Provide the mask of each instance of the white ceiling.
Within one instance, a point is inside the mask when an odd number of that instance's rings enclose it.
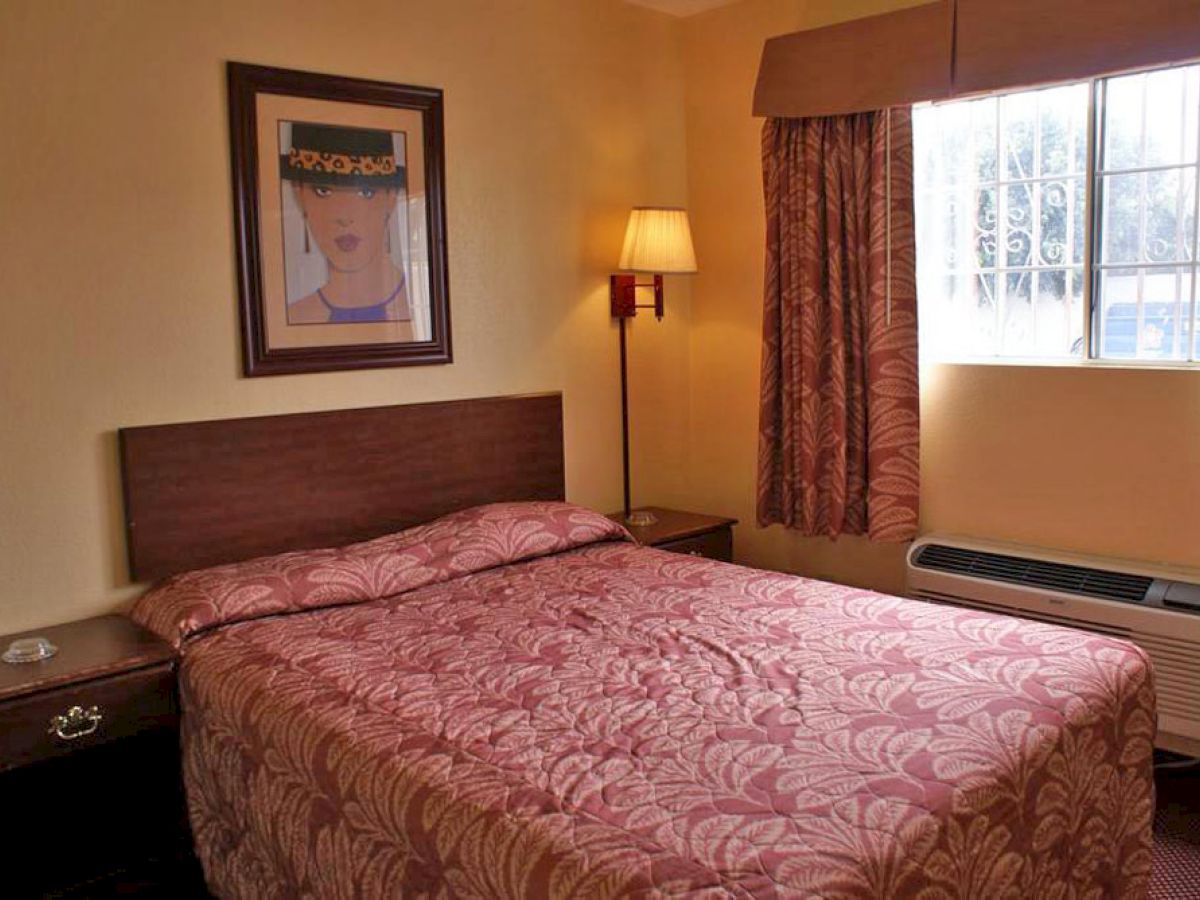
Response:
[[[684,17],[736,2],[736,0],[627,0],[627,2],[646,7],[680,17]]]

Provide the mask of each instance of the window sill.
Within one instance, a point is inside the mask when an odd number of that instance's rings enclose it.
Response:
[[[1132,360],[1009,358],[960,357],[936,359],[921,358],[920,364],[923,369],[932,366],[975,366],[1037,368],[1058,368],[1108,370],[1154,371],[1187,372],[1200,373],[1200,362],[1149,360],[1144,361]]]

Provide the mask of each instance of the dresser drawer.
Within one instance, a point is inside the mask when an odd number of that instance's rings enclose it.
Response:
[[[700,535],[654,545],[663,550],[728,562],[732,562],[732,530],[728,526]]]
[[[171,664],[162,664],[52,690],[48,690],[0,703],[0,770],[71,753],[78,749],[103,743],[162,726],[173,726],[178,719]]]

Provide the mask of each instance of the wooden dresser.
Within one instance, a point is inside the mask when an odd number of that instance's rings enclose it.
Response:
[[[0,663],[0,807],[5,817],[5,896],[204,896],[198,869],[191,853],[180,774],[174,649],[122,616],[111,615],[0,637],[0,652],[16,639],[42,636],[58,647],[56,656],[32,663]]]

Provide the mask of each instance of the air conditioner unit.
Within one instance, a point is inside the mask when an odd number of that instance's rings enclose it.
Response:
[[[1158,717],[1158,747],[1200,757],[1200,571],[1173,571],[1140,564],[965,538],[931,535],[916,540],[907,556],[908,593],[913,598],[1016,616],[1127,639],[1139,645],[1150,656],[1155,671]]]

